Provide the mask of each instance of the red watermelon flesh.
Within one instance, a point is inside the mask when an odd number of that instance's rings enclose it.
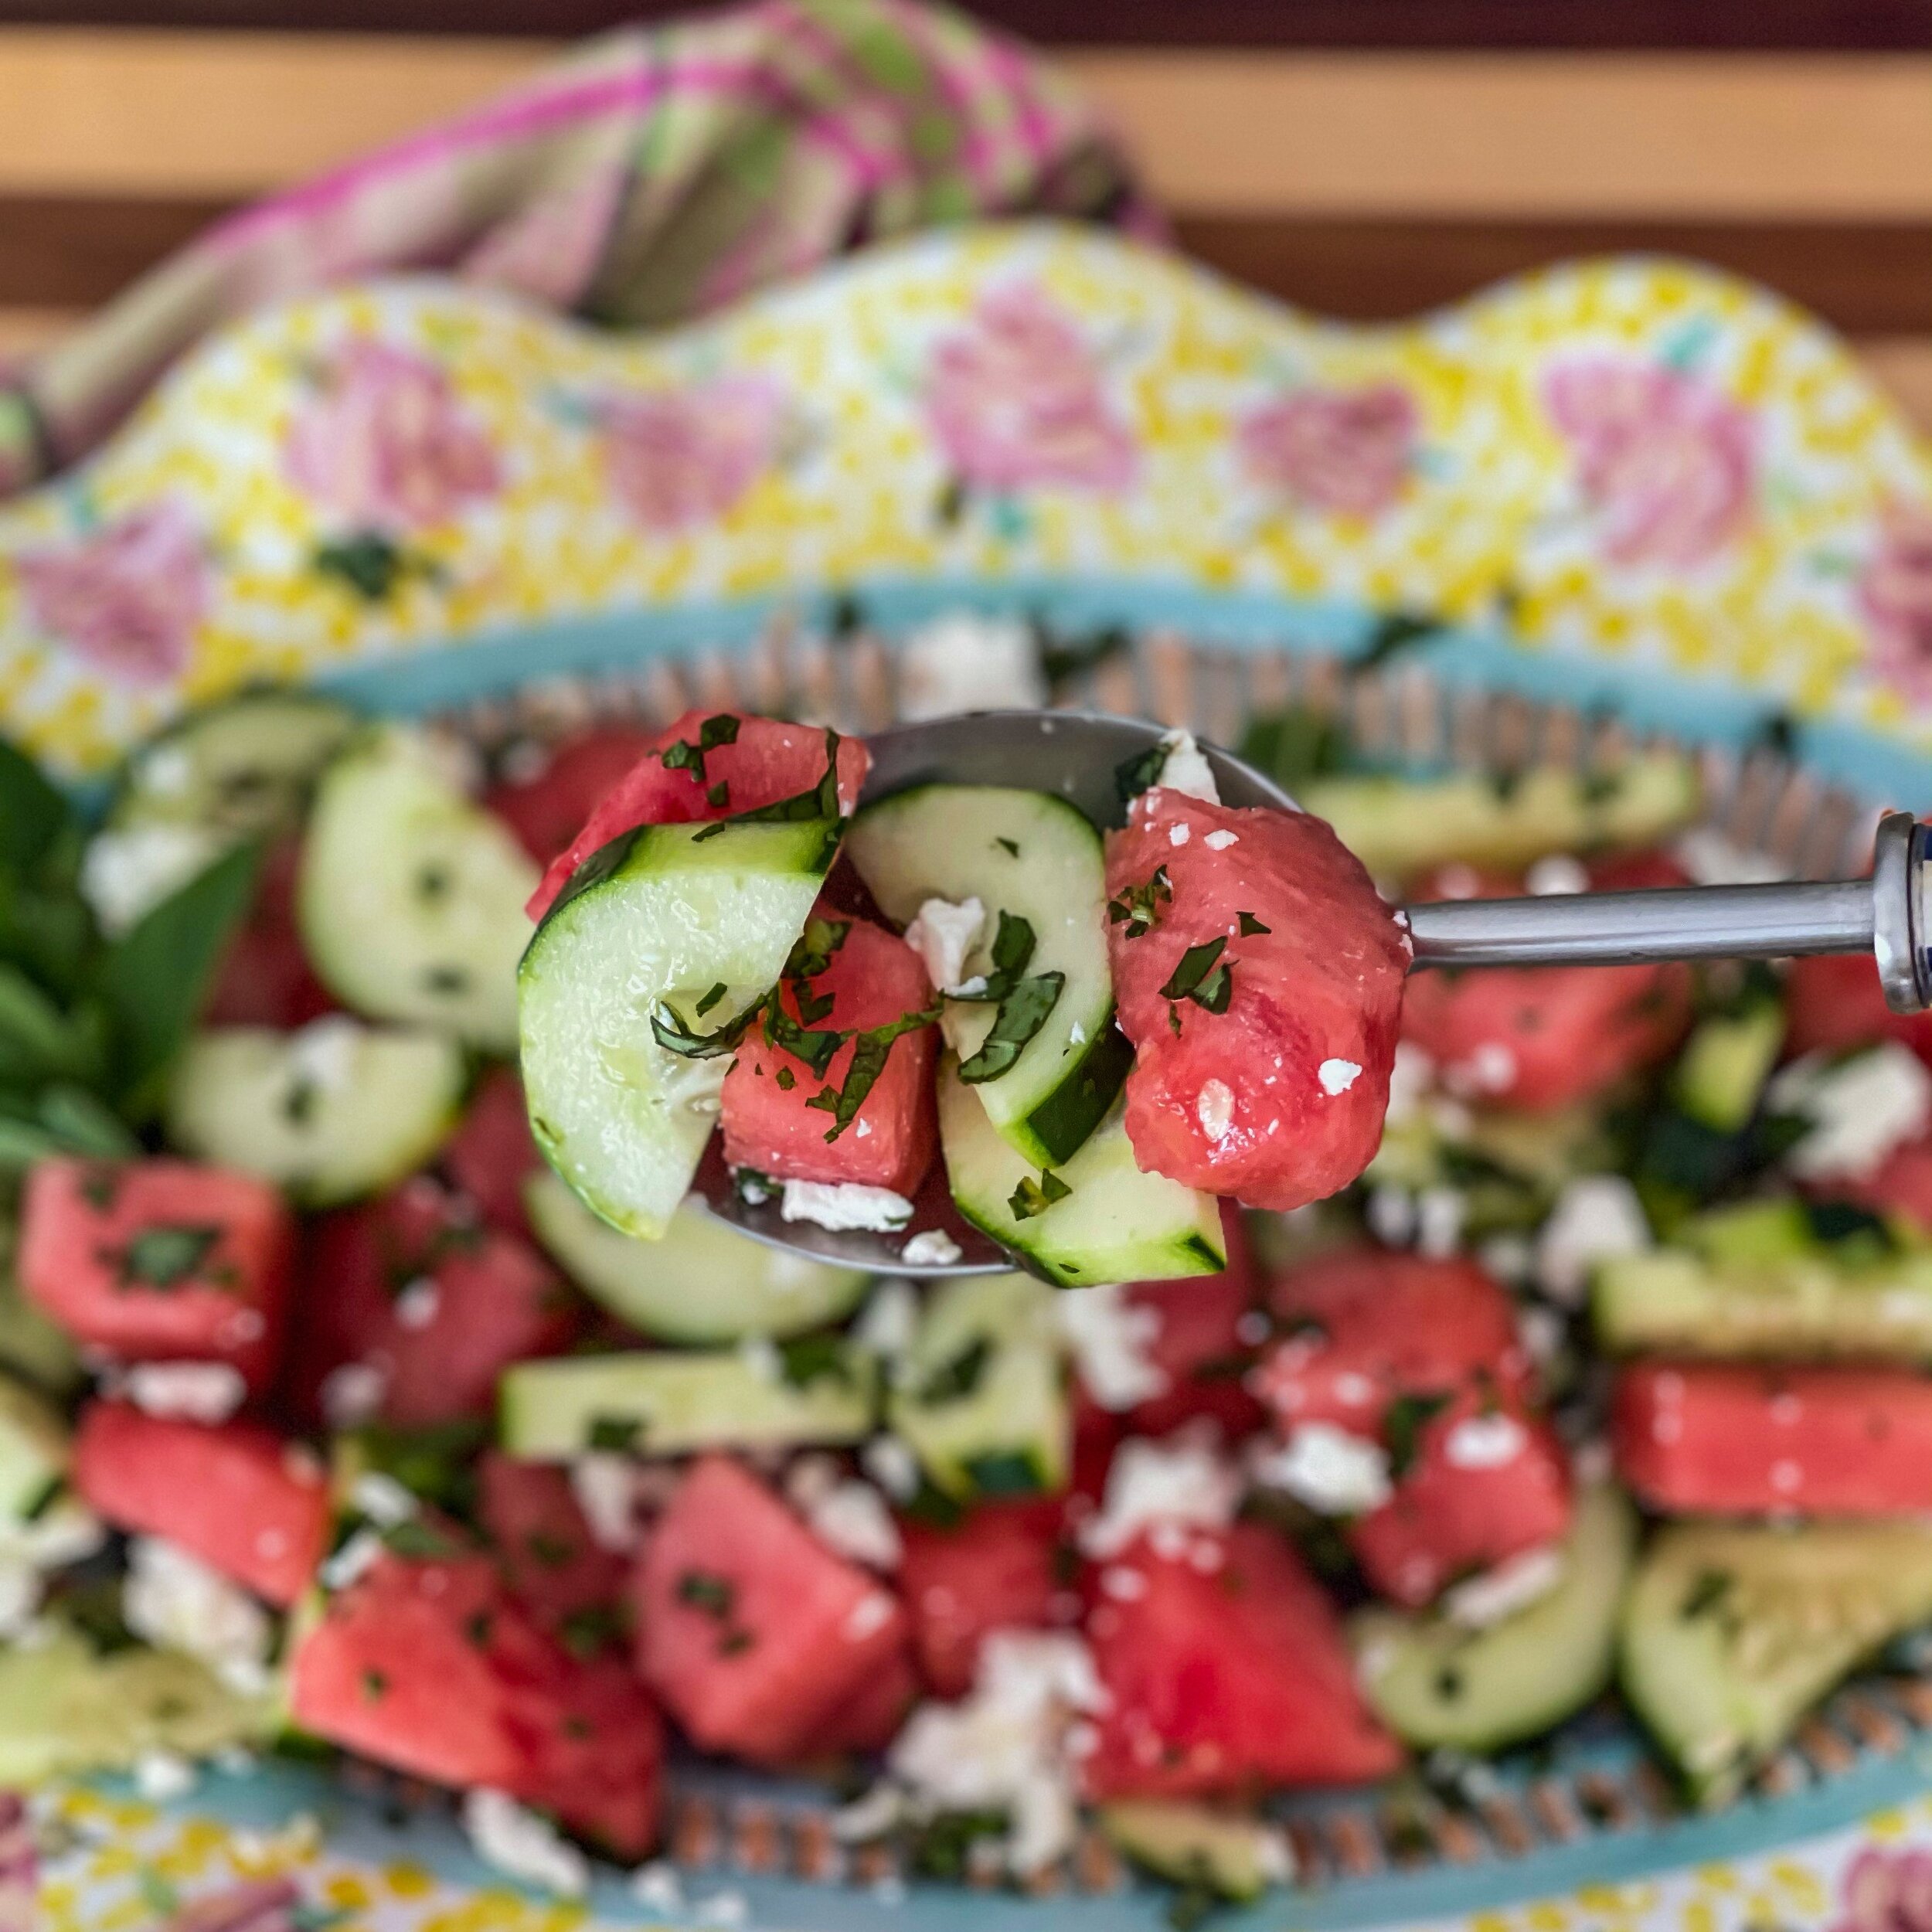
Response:
[[[1848,1201],[1881,1214],[1901,1216],[1927,1235],[1932,1235],[1932,1134],[1896,1147],[1874,1170],[1860,1177],[1838,1179],[1817,1190],[1821,1198]]]
[[[1838,1052],[1891,1039],[1902,1042],[1927,1063],[1932,1063],[1932,1012],[1904,1015],[1893,1012],[1886,1002],[1874,960],[1866,954],[1805,957],[1792,961],[1784,989],[1788,1025],[1784,1050],[1790,1057],[1818,1051]]]
[[[82,1498],[103,1519],[124,1531],[160,1538],[179,1546],[209,1567],[280,1607],[293,1604],[306,1589],[327,1546],[331,1507],[324,1469],[311,1452],[252,1422],[212,1425],[151,1417],[119,1400],[96,1400],[83,1410],[75,1440],[71,1481]]]
[[[1359,1783],[1399,1769],[1403,1753],[1362,1702],[1336,1611],[1285,1539],[1265,1526],[1239,1523],[1223,1532],[1192,1532],[1162,1556],[1145,1537],[1100,1570],[1087,1627],[1097,1672],[1111,1702],[1097,1719],[1098,1746],[1084,1763],[1084,1782],[1090,1798],[1212,1796],[1264,1786]]]
[[[440,1153],[438,1165],[452,1183],[473,1204],[484,1222],[513,1234],[526,1235],[529,1233],[522,1203],[522,1185],[542,1162],[530,1134],[521,1082],[511,1068],[492,1067],[478,1083],[461,1125]]]
[[[1668,1512],[1755,1514],[1798,1512],[1870,1517],[1932,1510],[1932,1379],[1904,1369],[1853,1367],[1763,1367],[1740,1365],[1641,1362],[1620,1372],[1613,1401],[1611,1435],[1619,1473],[1646,1505]]]
[[[740,1047],[723,1087],[720,1113],[726,1161],[776,1178],[874,1185],[909,1198],[916,1193],[932,1159],[937,1137],[932,1079],[937,1030],[929,1024],[900,1036],[888,1044],[885,1063],[854,1118],[837,1135],[835,1116],[811,1103],[820,1094],[843,1090],[860,1044],[855,1039],[838,1049],[821,1079],[804,1061],[753,1030]],[[897,936],[862,920],[832,920],[826,930],[845,934],[825,971],[809,981],[784,981],[780,994],[792,1019],[801,1019],[801,992],[812,1002],[812,1029],[857,1032],[889,1025],[931,1004],[933,990],[918,956]]]
[[[18,1273],[27,1296],[78,1340],[122,1361],[199,1361],[229,1363],[257,1394],[274,1379],[285,1335],[294,1240],[293,1219],[277,1190],[259,1179],[229,1170],[164,1158],[109,1163],[64,1158],[38,1162],[29,1173],[23,1201]]]
[[[882,1752],[895,1737],[920,1691],[920,1680],[908,1651],[903,1648],[882,1662],[846,1703],[829,1716],[801,1754],[801,1762],[829,1757]]]
[[[420,1175],[377,1202],[321,1216],[311,1226],[303,1271],[305,1286],[288,1385],[290,1400],[303,1419],[343,1424],[370,1419],[409,1428],[491,1413],[499,1373],[512,1362],[563,1349],[575,1334],[577,1304],[563,1278],[524,1241],[478,1223],[467,1202]],[[332,1393],[352,1386],[336,1372],[351,1367],[376,1396],[372,1414],[346,1413]]]
[[[1045,1628],[1063,1621],[1078,1601],[1069,1602],[1060,1500],[1055,1498],[980,1503],[956,1525],[946,1529],[902,1521],[903,1553],[897,1579],[912,1624],[915,1650],[926,1679],[937,1696],[952,1699],[971,1689],[983,1639],[995,1629]]]
[[[599,1546],[573,1492],[567,1470],[556,1464],[522,1461],[490,1449],[478,1464],[478,1513],[510,1590],[545,1628],[570,1637],[615,1627],[614,1613],[622,1600],[628,1564],[626,1556]]]
[[[1307,815],[1229,808],[1157,787],[1134,802],[1126,828],[1107,835],[1107,886],[1114,906],[1141,906],[1151,920],[1113,919],[1107,944],[1121,1025],[1137,1051],[1127,1082],[1126,1127],[1138,1162],[1149,1171],[1260,1207],[1287,1209],[1332,1194],[1359,1175],[1379,1145],[1408,957],[1406,937],[1362,869],[1325,823]],[[1220,939],[1232,981],[1224,1011],[1162,993],[1189,949]]]
[[[1398,1472],[1393,1494],[1386,1502],[1351,1525],[1349,1543],[1368,1581],[1381,1594],[1409,1607],[1426,1605],[1456,1580],[1562,1538],[1569,1527],[1572,1502],[1566,1458],[1549,1424],[1518,1400],[1467,1387],[1418,1425],[1398,1433],[1386,1418],[1382,1437]],[[1401,1468],[1404,1439],[1413,1438],[1413,1462]]]
[[[208,1026],[256,1026],[292,1031],[336,1009],[337,1002],[312,971],[301,940],[294,907],[301,848],[298,839],[278,842],[265,855],[253,906],[230,942],[201,1017]]]
[[[658,1839],[664,1730],[655,1705],[622,1658],[605,1655],[584,1661],[556,1659],[551,1691],[554,1708],[538,1736],[529,1781],[519,1794],[541,1809],[553,1813],[564,1826],[621,1861],[633,1862],[652,1849]]]
[[[906,1642],[907,1621],[899,1602],[869,1573],[828,1549],[764,1483],[730,1458],[712,1454],[695,1463],[646,1540],[633,1576],[638,1671],[699,1745],[766,1765],[795,1761]]]
[[[482,803],[509,827],[530,856],[540,866],[546,866],[572,842],[600,799],[657,745],[657,736],[641,726],[617,724],[594,727],[572,735],[553,747],[536,770],[500,780],[485,790]]]
[[[724,818],[768,806],[808,791],[821,782],[827,767],[827,733],[821,728],[733,713],[693,709],[655,736],[643,755],[603,794],[568,846],[552,859],[526,910],[533,920],[541,919],[579,864],[604,845],[642,825],[692,822]],[[838,791],[842,815],[854,811],[871,760],[861,740],[842,737],[836,750]],[[663,757],[682,744],[698,752],[707,722],[719,718],[736,721],[736,740],[703,751],[704,780],[684,764],[666,766]]]

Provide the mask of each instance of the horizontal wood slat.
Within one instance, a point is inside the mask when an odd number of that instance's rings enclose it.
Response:
[[[1932,220],[1932,56],[1400,55],[1088,49],[1066,60],[1142,155],[1156,190],[1185,213],[1680,220]],[[528,41],[0,29],[0,192],[172,200],[242,198],[369,148],[481,98],[528,70],[546,49]]]

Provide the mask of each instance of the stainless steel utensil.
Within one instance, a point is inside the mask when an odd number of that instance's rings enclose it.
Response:
[[[1924,827],[1901,812],[1881,821],[1869,879],[1430,902],[1406,909],[1417,968],[1485,965],[1597,964],[1867,952],[1874,954],[1889,1004],[1903,1012],[1932,1006],[1932,890]],[[965,714],[867,733],[873,763],[864,796],[868,803],[917,784],[940,782],[1018,787],[1058,793],[1104,828],[1124,822],[1116,770],[1151,749],[1164,734],[1156,723],[1082,713],[1014,711]],[[811,1260],[883,1273],[930,1276],[989,1273],[1013,1267],[1012,1258],[958,1216],[937,1173],[924,1189],[904,1233],[833,1232],[807,1221],[785,1222],[778,1200],[750,1204],[741,1199],[714,1143],[696,1185],[713,1212],[756,1238]],[[1273,781],[1223,750],[1202,745],[1224,804],[1294,811],[1294,801]],[[907,1263],[903,1250],[915,1233],[944,1232],[961,1251],[954,1262]]]

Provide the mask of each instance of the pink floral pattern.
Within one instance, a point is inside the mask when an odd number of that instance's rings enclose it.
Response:
[[[1596,519],[1598,547],[1613,564],[1689,570],[1719,554],[1747,529],[1753,512],[1757,441],[1753,419],[1709,382],[1693,374],[1630,359],[1592,355],[1558,364],[1546,376],[1543,396],[1552,419],[1573,450],[1578,488]]]
[[[994,291],[979,301],[965,328],[940,341],[929,365],[925,400],[931,426],[958,479],[968,488],[1005,494],[1041,485],[1113,492],[1129,485],[1136,472],[1136,451],[1133,435],[1107,399],[1100,366],[1074,321],[1031,284],[1012,284]]]
[[[500,461],[485,435],[461,407],[446,370],[423,355],[377,340],[353,341],[336,354],[323,369],[315,392],[297,413],[284,445],[287,470],[299,488],[352,529],[396,535],[445,524],[467,505],[492,495],[501,485]]]
[[[1841,1916],[1833,1932],[1932,1932],[1932,1852],[1914,1849],[1890,1850],[1869,1845],[1857,1853],[1845,1871],[1841,1886]]]
[[[159,1929],[159,1932],[300,1932],[301,1895],[295,1883],[285,1878],[267,1878],[240,1882],[199,1897],[175,1911]]]
[[[736,505],[775,459],[786,416],[783,396],[775,385],[754,376],[715,379],[678,390],[606,397],[600,409],[609,481],[616,495],[645,528],[661,533],[685,530],[716,520]]]
[[[1301,388],[1263,404],[1244,418],[1237,432],[1239,459],[1250,481],[1299,506],[1339,515],[1371,519],[1395,502],[1413,463],[1420,430],[1419,411],[1409,391],[1397,384],[1385,383],[1349,389]]]
[[[72,648],[97,670],[128,683],[158,683],[175,676],[186,665],[194,634],[211,601],[210,575],[204,543],[191,513],[176,499],[165,498],[145,504],[68,542],[22,553],[15,566],[26,606],[34,626]]]
[[[1880,522],[1879,541],[1858,580],[1857,598],[1871,638],[1871,663],[1876,673],[1915,700],[1932,699],[1932,506],[1894,502],[1888,505]]]

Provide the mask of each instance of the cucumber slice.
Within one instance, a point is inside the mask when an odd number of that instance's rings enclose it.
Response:
[[[522,906],[537,883],[538,870],[505,825],[470,800],[447,774],[429,740],[401,726],[386,726],[359,737],[330,767],[319,783],[302,855],[297,907],[304,940],[318,975],[348,1006],[379,1019],[437,1026],[489,1051],[509,1052],[516,1043],[516,964],[531,930]]]
[[[1932,1617],[1932,1524],[1901,1522],[1818,1521],[1786,1527],[1685,1521],[1665,1526],[1644,1556],[1625,1601],[1618,1645],[1621,1681],[1628,1698],[1700,1804],[1715,1807],[1733,1797],[1749,1772],[1771,1753],[1808,1710],[1856,1665],[1893,1638]]]
[[[1104,1835],[1122,1854],[1157,1877],[1233,1902],[1250,1902],[1272,1886],[1288,1883],[1294,1876],[1293,1853],[1281,1828],[1266,1821],[1196,1804],[1162,1800],[1128,1800],[1098,1806],[1096,1819]]]
[[[272,1699],[243,1696],[226,1687],[199,1662],[183,1655],[136,1648],[98,1656],[75,1631],[63,1630],[30,1648],[0,1651],[0,1786],[31,1787],[61,1776],[129,1770],[144,1753],[155,1750],[201,1757],[224,1747],[266,1741],[272,1723]]]
[[[342,1016],[328,1016],[294,1034],[257,1028],[213,1029],[192,1037],[175,1066],[165,1114],[168,1140],[185,1152],[260,1175],[284,1187],[300,1205],[319,1208],[376,1192],[400,1180],[427,1161],[454,1127],[466,1083],[465,1057],[454,1041],[430,1030],[369,1028]]]
[[[1441,1609],[1416,1615],[1377,1606],[1351,1619],[1349,1634],[1366,1695],[1389,1727],[1413,1746],[1491,1752],[1546,1730],[1594,1698],[1610,1681],[1614,1659],[1618,1613],[1635,1549],[1637,1525],[1628,1502],[1611,1485],[1600,1485],[1580,1492],[1570,1531],[1560,1549],[1560,1577],[1549,1591],[1492,1624],[1474,1628]]]
[[[0,1374],[0,1523],[22,1522],[39,1514],[63,1481],[68,1462],[69,1431],[60,1412],[43,1396],[11,1377]]]
[[[106,821],[110,827],[162,824],[198,828],[224,844],[257,834],[291,830],[300,823],[320,774],[364,723],[356,713],[336,700],[301,690],[263,689],[246,692],[193,713],[149,740],[131,757],[110,806]]]
[[[1631,758],[1613,774],[1595,777],[1550,766],[1532,769],[1505,788],[1484,774],[1455,774],[1428,781],[1379,774],[1311,779],[1296,787],[1304,808],[1326,820],[1369,872],[1379,879],[1406,879],[1451,861],[1502,869],[1519,869],[1543,855],[1649,845],[1693,821],[1701,808],[1701,787],[1694,764],[1681,755],[1658,753]]]
[[[789,1351],[777,1343],[736,1352],[658,1352],[526,1362],[507,1370],[498,1388],[502,1446],[511,1454],[538,1459],[567,1459],[595,1449],[672,1456],[712,1447],[751,1448],[856,1442],[870,1432],[876,1406],[876,1372],[869,1358],[842,1344],[825,1345],[815,1336]]]
[[[622,1321],[652,1338],[680,1344],[730,1343],[750,1337],[786,1337],[841,1320],[855,1306],[871,1277],[862,1271],[826,1266],[750,1239],[711,1216],[694,1196],[677,1209],[662,1240],[648,1245],[615,1231],[590,1213],[557,1175],[546,1168],[526,1182],[522,1197],[531,1224],[543,1246],[581,1287]]]
[[[958,1080],[956,1060],[948,1053],[942,1061],[938,1089],[940,1139],[951,1192],[964,1217],[1063,1287],[1216,1273],[1226,1265],[1224,1242],[1217,1199],[1138,1167],[1124,1128],[1123,1108],[1117,1104],[1071,1158],[1049,1171],[1067,1192],[1028,1218],[1020,1218],[1012,1205],[1019,1189],[1042,1187],[1041,1175],[995,1130],[975,1090]]]
[[[1818,1240],[1798,1202],[1751,1202],[1691,1218],[1679,1230],[1675,1245],[1600,1263],[1594,1278],[1593,1313],[1596,1335],[1604,1349],[1619,1355],[1659,1352],[1708,1358],[1882,1359],[1932,1363],[1932,1252],[1919,1247],[1892,1253],[1853,1240],[1834,1246]]]
[[[1674,1070],[1670,1087],[1679,1110],[1687,1117],[1719,1134],[1737,1134],[1750,1122],[1779,1054],[1787,1028],[1781,1002],[1769,995],[1750,1002],[1735,1013],[1714,1015],[1700,1022],[1687,1041]]]
[[[1036,940],[1026,976],[1061,972],[1065,981],[1045,1021],[1008,1070],[975,1089],[999,1134],[1036,1168],[1068,1160],[1097,1126],[1119,1090],[1132,1056],[1112,1027],[1114,1002],[1106,947],[1104,860],[1100,834],[1077,808],[1046,794],[1005,788],[934,784],[906,791],[862,810],[848,835],[847,851],[881,910],[903,927],[934,897],[957,903],[977,897],[986,910],[985,931],[964,962],[968,978],[988,971],[1002,911],[1027,920]],[[948,1043],[963,1062],[981,1046],[998,1010],[991,1004],[951,1002],[941,1022]]]
[[[531,941],[520,971],[522,1069],[533,1134],[546,1158],[592,1211],[624,1233],[650,1240],[662,1238],[688,1189],[715,1122],[729,1056],[685,1057],[658,1043],[652,1019],[665,1005],[686,1028],[718,1031],[762,998],[778,979],[837,849],[840,821],[820,819],[789,824],[736,823],[645,827],[605,847],[581,866]]]
[[[1071,1427],[1051,1289],[1025,1274],[954,1278],[943,1284],[928,1302],[910,1348],[893,1366],[887,1421],[911,1447],[934,1486],[961,1501],[1049,1492],[1063,1487],[1068,1475]]]

